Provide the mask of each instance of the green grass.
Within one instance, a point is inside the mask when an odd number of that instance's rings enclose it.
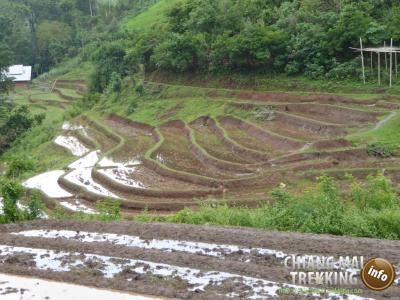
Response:
[[[188,123],[202,116],[208,116],[215,117],[224,115],[225,107],[223,101],[219,101],[203,99],[168,99],[164,100],[145,101],[141,102],[136,112],[135,112],[128,117],[133,120],[150,124],[156,126],[171,120],[181,120]]]
[[[359,100],[383,99],[387,95],[400,95],[400,83],[394,84],[391,89],[386,85],[379,86],[374,82],[369,82],[365,85],[359,80],[354,79],[350,80],[309,79],[304,76],[290,76],[282,74],[248,74],[232,73],[228,75],[222,74],[168,74],[160,72],[155,72],[149,76],[149,81],[162,82],[166,82],[173,85],[188,85],[212,88],[221,88],[243,90],[266,91],[286,92],[293,93],[300,95],[306,95],[312,92],[316,92],[335,95],[340,95]]]
[[[58,88],[56,89],[60,90],[63,95],[75,98],[82,98],[82,94],[81,96],[77,91],[73,89],[63,88]]]
[[[377,129],[373,128],[366,131],[360,133],[356,133],[349,136],[348,139],[356,143],[372,143],[379,142],[391,144],[400,145],[400,113],[396,110],[396,115],[393,117],[386,123],[381,127]]]
[[[133,18],[128,16],[122,23],[122,28],[130,31],[135,30],[139,32],[142,32],[154,26],[165,26],[166,22],[165,17],[165,13],[175,4],[180,0],[159,0],[158,2],[142,13],[137,16]]]
[[[366,182],[357,181],[352,177],[347,177],[349,189],[341,191],[338,182],[327,176],[320,177],[317,185],[309,187],[300,193],[291,193],[282,188],[275,189],[272,193],[275,202],[264,205],[256,209],[251,209],[244,207],[232,207],[222,204],[215,207],[206,204],[200,205],[199,210],[184,209],[177,213],[167,216],[152,216],[146,211],[134,217],[135,221],[159,221],[176,223],[241,226],[288,231],[306,232],[390,239],[400,239],[400,199],[390,181],[381,175],[368,177]]]
[[[64,101],[58,94],[54,93],[39,93],[37,94],[32,94],[31,99],[36,100],[45,100],[60,101]]]
[[[92,72],[94,71],[94,67],[92,63],[90,62],[83,62],[78,65],[66,70],[66,72],[57,77],[58,79],[67,80],[87,80]]]
[[[33,104],[28,101],[28,95],[44,92],[38,89],[32,89],[30,90],[17,90],[9,96],[14,100],[16,105],[27,105],[32,114],[45,113],[46,117],[41,125],[31,129],[25,134],[6,152],[0,157],[0,161],[4,161],[9,159],[14,156],[27,157],[35,162],[35,171],[23,174],[21,180],[47,170],[52,170],[64,167],[76,159],[67,151],[54,145],[52,141],[55,136],[59,133],[64,117],[64,110],[60,108],[52,106],[46,106],[45,110]],[[57,97],[57,94],[48,94],[47,97],[53,96]]]

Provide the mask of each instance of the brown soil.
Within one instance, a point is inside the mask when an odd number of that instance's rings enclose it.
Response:
[[[79,119],[78,118],[77,123],[84,126],[85,127],[89,137],[96,142],[100,146],[100,150],[104,153],[105,153],[115,147],[119,142],[113,137],[112,137],[108,134],[102,129],[89,119],[83,117]]]
[[[288,113],[302,116],[319,121],[337,124],[354,124],[375,122],[380,113],[372,112],[362,111],[329,105],[315,104],[308,103],[304,104],[288,104],[276,106],[278,110]]]
[[[137,165],[134,173],[128,176],[131,179],[136,180],[142,182],[146,187],[150,189],[171,190],[179,189],[182,190],[198,189],[202,187],[201,186],[184,182],[170,178],[164,177],[149,169],[142,165]]]
[[[220,119],[221,124],[236,141],[238,138],[238,142],[243,144],[247,147],[262,151],[269,152],[273,154],[278,154],[287,152],[299,149],[304,146],[305,143],[286,138],[285,137],[272,134],[248,123],[233,117],[225,117]]]
[[[362,149],[352,149],[332,151],[320,151],[305,153],[298,153],[279,158],[273,161],[276,164],[282,164],[317,159],[330,158],[339,161],[365,161],[369,158],[371,158],[367,153],[366,149]]]
[[[215,157],[223,160],[232,162],[245,164],[255,162],[252,160],[243,155],[236,153],[225,143],[221,140],[220,136],[215,131],[215,124],[214,120],[208,117],[201,117],[191,123],[190,125],[193,130],[195,134],[196,141],[211,155]]]
[[[370,100],[357,100],[335,95],[319,94],[304,95],[302,96],[294,94],[285,93],[269,92],[232,92],[230,96],[236,97],[243,100],[248,100],[266,102],[275,103],[279,102],[288,103],[306,103],[313,102],[323,104],[342,105],[370,106],[375,105],[378,107],[390,109],[395,109],[399,105],[391,102],[384,101]],[[390,98],[385,100],[398,100],[398,97]]]
[[[128,177],[144,184],[144,188],[129,186],[123,184],[116,181],[96,170],[92,170],[92,177],[103,186],[110,190],[118,193],[127,199],[134,198],[138,196],[145,196],[158,198],[181,198],[192,199],[196,197],[206,197],[212,195],[220,195],[222,191],[218,190],[206,189],[202,186],[188,183],[172,178],[159,176],[161,175],[141,165],[136,167],[135,172]],[[113,171],[114,176],[119,177],[122,171],[118,169],[108,169]]]
[[[272,134],[272,133],[265,131],[251,124],[235,118],[233,117],[225,117],[220,119],[220,124],[227,127],[225,128],[231,128],[230,132],[235,134],[235,136],[238,137],[243,136],[239,139],[245,143],[246,143],[246,146],[253,146],[258,150],[262,150],[266,152],[271,152],[274,154],[280,154],[292,151],[299,149],[304,146],[305,142],[297,141],[281,136]],[[237,132],[235,133],[233,129],[236,129]]]
[[[303,118],[293,115],[281,112],[276,112],[275,117],[272,121],[263,122],[263,126],[264,126],[272,131],[282,135],[285,135],[290,137],[299,139],[299,138],[303,139],[307,141],[313,141],[321,139],[333,137],[344,136],[345,132],[343,127],[321,123],[308,119]]]
[[[87,89],[86,84],[84,80],[57,80],[56,85],[56,87],[73,89],[78,90],[76,91],[82,93],[86,92]]]
[[[313,144],[315,148],[315,149],[320,150],[324,149],[341,148],[351,147],[352,146],[350,142],[344,139],[336,139],[334,140],[325,140],[319,141]]]
[[[113,256],[123,258],[139,259],[199,269],[204,272],[209,271],[222,271],[280,282],[290,283],[291,279],[289,272],[293,271],[285,267],[280,259],[260,257],[254,254],[233,253],[221,259],[200,255],[177,252],[168,253],[157,250],[134,248],[103,243],[83,243],[78,241],[62,239],[26,238],[7,234],[21,230],[46,229],[103,232],[120,234],[137,235],[144,239],[168,239],[239,245],[246,247],[261,247],[278,250],[287,253],[330,256],[364,256],[365,260],[374,257],[382,257],[396,264],[400,263],[400,241],[395,241],[310,234],[290,233],[240,228],[148,223],[120,222],[103,223],[99,222],[53,221],[36,221],[31,222],[0,226],[2,244],[38,248]],[[0,262],[3,272],[24,275],[38,276],[44,278],[87,285],[182,299],[226,299],[220,295],[232,292],[232,286],[224,284],[218,288],[219,294],[212,290],[189,292],[185,283],[174,280],[162,280],[150,275],[135,276],[126,270],[125,275],[108,280],[98,275],[98,264],[91,263],[70,272],[57,272],[41,271],[29,265],[33,264],[29,255],[15,254]],[[400,295],[400,286],[393,286],[382,292],[373,292],[364,287],[359,279],[356,287],[362,290],[362,296],[380,299],[398,299]],[[126,278],[135,278],[127,282]],[[240,296],[232,299],[241,299]]]
[[[130,120],[114,114],[111,114],[106,120],[107,124],[118,129],[123,132],[127,135],[132,135],[134,136],[138,134],[138,132],[141,132],[142,134],[149,135],[154,133],[154,127],[150,125]]]
[[[105,124],[111,129],[125,139],[123,147],[120,147],[108,155],[115,161],[130,161],[134,159],[141,160],[144,156],[147,151],[157,142],[158,138],[157,134],[151,126],[123,119],[118,119],[114,117],[105,120]]]
[[[189,135],[184,123],[180,121],[172,121],[161,125],[160,130],[165,139],[163,145],[152,154],[153,158],[175,170],[180,170],[195,174],[218,178],[232,178],[228,173],[211,165],[206,165],[193,154],[190,148],[191,145]]]
[[[231,150],[231,152],[252,162],[257,162],[269,160],[270,156],[268,154],[245,147],[239,144],[235,141],[229,138],[224,131],[224,130],[216,120],[210,119],[209,125],[212,132],[220,139],[223,144]]]

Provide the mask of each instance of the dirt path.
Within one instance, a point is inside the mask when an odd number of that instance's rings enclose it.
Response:
[[[383,119],[377,123],[375,127],[371,130],[373,131],[377,130],[383,126],[394,117],[396,116],[397,112],[398,111],[393,111]]]
[[[394,241],[307,234],[277,232],[240,228],[149,223],[119,222],[106,223],[96,222],[54,221],[49,220],[0,226],[0,262],[3,272],[23,275],[27,274],[60,281],[83,284],[92,286],[180,299],[264,299],[278,296],[282,288],[290,288],[292,283],[291,270],[284,265],[285,258],[291,255],[310,255],[333,256],[334,261],[338,261],[340,256],[364,256],[365,261],[372,257],[383,257],[400,267],[400,241]],[[398,299],[400,295],[399,283],[382,292],[373,292],[366,289],[359,279],[353,286],[334,285],[329,287],[352,288],[360,289],[361,297],[347,295],[348,299],[360,299],[367,297],[378,299]],[[329,299],[345,298],[345,296],[330,294]],[[338,268],[344,272],[351,272],[344,266]],[[297,287],[310,287],[296,283]]]

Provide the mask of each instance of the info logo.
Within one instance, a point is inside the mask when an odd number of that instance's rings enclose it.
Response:
[[[361,277],[364,284],[369,288],[376,291],[380,291],[385,289],[392,285],[396,276],[395,270],[392,264],[386,260],[381,258],[373,258],[366,262],[361,272]]]

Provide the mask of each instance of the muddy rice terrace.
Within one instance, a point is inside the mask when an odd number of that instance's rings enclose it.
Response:
[[[166,109],[154,113],[149,124],[123,117],[115,113],[79,117],[64,123],[54,142],[54,147],[61,147],[76,157],[76,161],[65,166],[64,170],[53,170],[25,182],[26,187],[41,189],[47,196],[73,208],[77,201],[88,208],[100,199],[108,198],[119,199],[125,212],[130,213],[144,209],[163,211],[174,211],[187,207],[194,207],[201,201],[222,201],[235,205],[243,204],[253,206],[266,199],[271,189],[282,183],[295,182],[304,179],[314,179],[323,172],[339,178],[347,172],[360,177],[382,170],[395,181],[400,181],[400,160],[392,158],[384,159],[367,153],[366,147],[355,147],[346,139],[346,135],[359,131],[373,130],[396,114],[399,105],[393,100],[360,100],[328,95],[316,95],[300,96],[294,94],[226,91],[207,89],[201,90],[202,97],[191,97],[175,86],[172,97],[169,85],[146,83],[153,90],[162,95]],[[185,113],[185,101],[216,105],[220,113],[209,112],[199,116],[194,113],[193,119],[180,120],[179,116]],[[57,87],[74,87],[79,92],[85,88],[81,81],[58,81]],[[67,97],[65,102],[75,99]]]
[[[148,82],[147,86],[168,109],[155,110],[148,123],[142,115],[128,118],[117,112],[87,114],[64,122],[52,144],[76,159],[61,169],[40,174],[26,181],[24,186],[41,190],[50,209],[56,201],[67,210],[96,213],[96,202],[103,199],[120,200],[124,215],[132,215],[146,208],[151,212],[167,213],[187,207],[195,208],[200,202],[224,203],[254,207],[269,199],[270,190],[279,185],[311,180],[324,173],[341,179],[348,172],[360,178],[381,170],[394,181],[400,182],[400,159],[382,158],[369,154],[365,146],[355,146],[346,138],[351,134],[381,126],[398,111],[397,98],[364,100],[330,95],[251,92],[196,88],[196,96],[189,95],[188,88]],[[400,242],[315,235],[270,232],[261,230],[186,226],[166,224],[139,224],[131,222],[112,223],[43,221],[3,226],[1,230],[0,261],[3,271],[21,275],[36,275],[40,277],[173,298],[196,299],[262,299],[278,296],[281,288],[292,287],[289,272],[282,264],[284,257],[290,254],[325,255],[350,255],[381,256],[400,263]],[[381,293],[375,293],[362,289],[362,295],[351,295],[308,293],[303,298],[353,299],[374,298],[397,298],[400,294],[399,281],[394,286]],[[50,105],[67,106],[86,89],[84,82],[59,80],[55,90],[63,100]],[[203,106],[186,117],[187,104],[196,102]],[[30,100],[36,105],[49,105],[37,97]],[[214,111],[206,111],[208,104]]]

